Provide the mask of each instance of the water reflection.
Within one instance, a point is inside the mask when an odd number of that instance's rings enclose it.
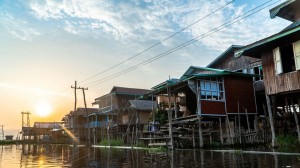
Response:
[[[153,152],[146,150],[113,149],[111,148],[98,148],[76,147],[64,145],[28,145],[18,146],[12,145],[10,146],[0,146],[0,167],[50,167],[90,167],[95,168],[99,167],[103,168],[132,168],[158,168],[165,167],[176,168],[211,167],[245,168],[270,167],[300,167],[300,155],[286,155],[262,152],[258,153],[236,150],[201,150],[197,149],[187,150],[177,150],[162,152]]]

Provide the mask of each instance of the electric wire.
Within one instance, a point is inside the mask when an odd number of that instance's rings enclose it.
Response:
[[[275,0],[270,0],[250,10],[243,14],[238,16],[231,20],[207,32],[190,40],[160,54],[151,58],[136,65],[121,71],[114,74],[106,77],[99,80],[94,81],[87,84],[85,85],[91,85],[88,87],[93,87],[97,85],[105,82],[120,76],[138,68],[139,68],[154,61],[170,54],[174,52],[187,46],[196,42],[200,39],[204,38],[214,33],[232,25],[233,24],[246,18],[262,10],[279,2],[281,1],[279,0],[264,7],[260,9],[259,8]]]
[[[82,83],[87,81],[106,72],[119,66],[140,55],[163,43],[164,42],[180,33],[181,32],[191,27],[196,24],[212,15],[218,11],[224,8],[235,1],[236,0],[233,0],[229,2],[217,9],[194,22],[185,27],[181,29],[175,33],[160,41],[154,44],[138,53],[126,59],[125,60],[118,63],[102,71],[86,79],[79,82],[77,83]]]

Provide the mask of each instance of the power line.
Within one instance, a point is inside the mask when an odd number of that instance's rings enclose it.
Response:
[[[270,6],[271,6],[280,1],[281,0],[279,0],[260,9],[259,8],[274,0],[270,0],[256,7],[237,17],[213,29],[203,34],[192,39],[173,48],[158,55],[140,63],[134,66],[114,74],[101,79],[96,81],[91,82],[85,85],[92,85],[88,87],[92,87],[110,80],[127,73],[140,67],[150,63],[154,61],[170,54],[195,42],[212,34],[225,28],[235,23],[252,15]]]
[[[93,78],[110,70],[117,67],[134,58],[148,51],[157,46],[163,42],[166,41],[171,38],[175,36],[181,32],[196,24],[201,21],[217,12],[218,11],[224,8],[235,1],[236,0],[232,0],[219,8],[208,14],[200,19],[185,27],[175,33],[160,41],[151,46],[136,54],[128,58],[121,62],[114,65],[113,66],[106,69],[84,80],[79,82],[80,83],[86,82],[87,81]]]

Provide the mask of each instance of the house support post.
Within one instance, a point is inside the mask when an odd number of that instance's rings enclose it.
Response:
[[[241,129],[240,116],[240,111],[239,102],[237,102],[238,108],[238,125],[239,139],[239,143],[242,144],[242,138]]]
[[[199,139],[199,147],[202,148],[203,148],[203,138],[202,131],[201,116],[202,113],[201,108],[201,104],[200,91],[199,84],[197,80],[195,80],[196,90],[197,106],[197,111],[198,123]]]
[[[248,114],[247,109],[245,109],[246,117],[247,125],[248,131],[250,134],[250,126]]]
[[[170,149],[173,149],[174,147],[173,131],[172,117],[171,102],[171,93],[170,89],[171,89],[170,77],[169,76],[169,80],[167,84],[168,85],[167,87],[168,91],[167,89],[168,93],[168,108],[169,106],[168,113],[169,129],[169,133],[170,145]]]
[[[297,111],[294,103],[292,99],[291,98],[291,102],[293,107],[293,112],[295,120],[295,122],[297,130],[298,137],[298,141],[300,144],[300,130],[299,123],[297,115]],[[299,103],[299,98],[298,100],[298,105]]]
[[[226,126],[227,131],[226,129],[228,136],[227,138],[229,139],[230,144],[233,144],[232,131],[230,125],[229,118],[227,114],[226,118],[227,128]]]
[[[219,117],[219,121],[220,131],[220,141],[223,146],[223,138],[222,125],[222,121],[221,117]]]
[[[192,125],[192,133],[193,143],[193,147],[194,149],[196,145],[195,144],[195,132],[194,125]]]
[[[275,133],[275,129],[274,125],[272,112],[270,100],[270,96],[266,95],[267,109],[269,117],[269,119],[271,130],[272,140],[272,144],[271,142],[272,147],[275,147],[276,140],[275,137],[276,139]]]
[[[199,134],[199,147],[202,148],[203,148],[203,140],[202,129],[201,118],[198,114],[198,120]]]

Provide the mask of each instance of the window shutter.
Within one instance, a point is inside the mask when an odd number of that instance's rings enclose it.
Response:
[[[281,60],[280,51],[279,47],[278,47],[274,49],[273,52],[274,60],[275,70],[276,74],[281,74],[283,72],[282,68],[282,64]]]
[[[298,42],[293,43],[294,56],[296,68],[296,70],[299,70],[300,68],[300,41],[296,41]]]

